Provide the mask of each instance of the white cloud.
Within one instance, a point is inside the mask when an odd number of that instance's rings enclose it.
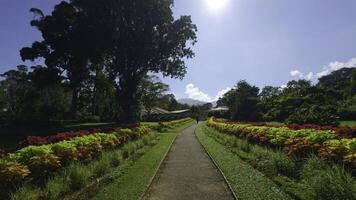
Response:
[[[202,91],[197,87],[193,84],[191,83],[186,86],[185,94],[189,97],[189,98],[201,101],[207,102],[211,102],[216,101],[221,97],[227,92],[230,90],[232,89],[228,87],[224,89],[219,91],[215,97],[216,98],[212,98],[207,94]]]
[[[193,86],[195,85],[191,83],[186,86],[185,94],[187,94],[189,98],[201,101],[207,102],[211,101],[211,97],[203,92],[197,87]]]
[[[322,71],[316,73],[310,72],[305,75],[304,74],[304,73],[297,69],[295,70],[290,71],[290,75],[294,77],[297,77],[306,79],[311,81],[315,81],[319,78],[323,76],[327,75],[334,71],[338,70],[342,68],[351,68],[356,67],[356,58],[353,58],[346,62],[342,62],[338,61],[331,62],[327,65],[323,67]]]
[[[302,74],[299,70],[294,70],[290,71],[291,76],[296,77],[294,76],[298,76],[300,78],[304,77],[303,76],[303,72]]]
[[[323,76],[327,75],[334,71],[338,70],[342,68],[351,68],[356,67],[356,58],[353,58],[346,62],[341,62],[337,61],[331,62],[326,66],[324,66],[322,71],[317,73],[317,77],[319,78]]]
[[[312,80],[314,77],[314,73],[313,72],[309,72],[306,76],[307,81],[308,80]]]

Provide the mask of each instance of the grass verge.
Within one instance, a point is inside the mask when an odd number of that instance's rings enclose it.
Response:
[[[286,153],[279,149],[271,148],[252,143],[246,139],[236,137],[231,135],[225,134],[203,125],[200,128],[205,135],[223,146],[236,156],[279,186],[284,192],[294,199],[309,200],[317,200],[321,199],[330,200],[335,200],[356,199],[356,181],[350,172],[341,165],[326,162],[312,155],[306,160],[300,160],[289,157]]]
[[[127,200],[134,200],[138,199],[145,190],[154,174],[165,154],[177,135],[175,132],[171,134],[162,134],[159,142],[155,146],[150,149],[141,157],[137,161],[126,164],[126,167],[120,167],[116,169],[113,173],[117,175],[114,181],[110,184],[100,190],[92,199],[108,200],[113,199],[118,200],[122,199]],[[179,128],[182,129],[183,127]]]
[[[340,121],[340,126],[343,126],[356,127],[356,120],[354,121]]]
[[[250,200],[250,199],[259,200],[269,199],[280,200],[291,199],[288,195],[283,192],[278,186],[266,177],[260,172],[256,170],[246,163],[224,146],[217,142],[212,138],[206,135],[202,129],[204,125],[200,125],[196,131],[196,135],[203,145],[211,155],[218,165],[221,168],[231,185],[238,198],[238,199],[245,200],[243,199]]]

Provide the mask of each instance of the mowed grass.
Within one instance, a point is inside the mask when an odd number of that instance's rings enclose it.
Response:
[[[119,168],[113,173],[120,174],[114,181],[105,187],[100,190],[92,199],[108,200],[112,199],[119,200],[137,200],[145,190],[164,156],[177,134],[172,133],[170,134],[162,134],[160,141],[153,147],[149,150],[141,157],[136,161],[126,165],[126,166]]]
[[[356,127],[356,121],[340,121],[340,126],[343,126]]]
[[[245,200],[252,200],[250,199],[259,200],[271,199],[276,200],[285,200],[292,199],[285,193],[274,183],[260,172],[251,167],[250,165],[242,160],[223,145],[217,142],[212,138],[206,135],[203,130],[204,125],[200,125],[196,130],[196,134],[199,139],[203,145],[208,151],[221,169],[224,173],[231,185],[239,200]]]
[[[155,173],[169,148],[178,134],[183,130],[189,127],[194,123],[190,122],[183,125],[175,127],[171,129],[166,133],[161,133],[160,141],[137,160],[126,164],[126,166],[120,167],[112,173],[117,175],[113,182],[99,190],[99,192],[91,199],[109,200],[113,199],[118,200],[135,200],[139,199],[144,192],[148,186]]]

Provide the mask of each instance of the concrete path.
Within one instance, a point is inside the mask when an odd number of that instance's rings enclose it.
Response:
[[[208,156],[194,134],[196,126],[194,125],[181,133],[176,139],[171,149],[160,168],[151,186],[148,190],[143,199],[148,200],[228,200],[232,200],[234,199],[222,176]]]

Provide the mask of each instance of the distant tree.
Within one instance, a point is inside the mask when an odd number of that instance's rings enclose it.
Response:
[[[258,95],[262,98],[260,99],[268,99],[276,97],[281,94],[281,89],[280,87],[266,86],[265,86],[262,90],[260,94]]]
[[[239,81],[235,87],[224,95],[221,99],[220,102],[224,105],[228,106],[230,110],[232,119],[235,120],[257,120],[258,118],[258,109],[257,105],[259,100],[258,97],[259,90],[256,86],[252,86],[245,81]]]
[[[181,110],[190,109],[190,106],[186,104],[183,104],[179,103],[173,94],[165,94],[167,95],[163,95],[158,101],[159,107],[160,107],[167,110],[172,111]]]
[[[206,103],[198,107],[202,108],[201,109],[201,110],[206,111],[207,111],[213,108],[213,104],[211,103]]]
[[[51,72],[47,71],[47,68],[41,68],[40,66],[36,66],[35,70],[29,71],[28,66],[17,66],[17,70],[10,70],[1,75],[5,79],[1,81],[2,95],[1,95],[4,102],[2,106],[3,118],[10,121],[47,121],[59,119],[64,119],[67,112],[68,102],[70,101],[68,92],[64,86],[60,84],[60,80],[52,79],[47,79],[51,77]]]
[[[190,109],[190,117],[194,119],[199,120],[201,113],[201,112],[198,106],[192,106]]]
[[[152,109],[157,106],[159,106],[159,101],[169,89],[168,85],[161,82],[157,76],[146,76],[142,81],[140,85],[139,91],[141,95],[141,101],[147,112],[147,116],[150,117]]]
[[[260,97],[260,101],[258,105],[259,108],[261,112],[261,115],[264,120],[271,121],[276,119],[276,115],[277,117],[279,112],[276,108],[278,105],[278,98],[281,94],[282,90],[280,87],[267,86],[265,87],[264,87],[259,95]]]

